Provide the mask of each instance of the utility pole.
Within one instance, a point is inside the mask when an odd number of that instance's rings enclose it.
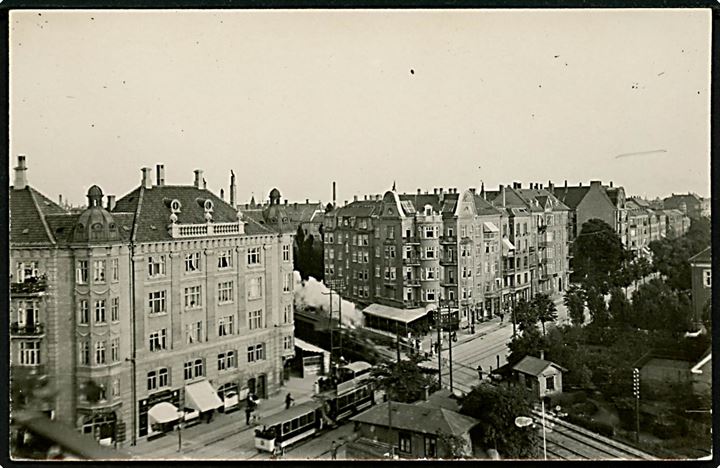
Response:
[[[633,393],[635,397],[636,419],[636,443],[639,443],[640,435],[640,372],[638,368],[633,368]]]
[[[182,388],[180,391],[180,398],[179,403],[178,413],[180,417],[177,428],[178,436],[178,452],[182,452],[182,432],[185,419],[184,402],[185,398],[184,397],[184,391]]]
[[[451,394],[454,390],[453,385],[453,372],[452,365],[453,367],[452,352],[452,345],[453,341],[457,339],[456,331],[453,329],[456,322],[452,317],[451,305],[453,304],[453,301],[447,301],[448,311],[448,319],[449,327],[448,331],[449,353],[449,377]]]
[[[442,341],[441,326],[442,316],[441,311],[439,306],[436,310],[436,317],[437,339],[438,367],[438,380],[439,388],[442,389],[442,354],[441,356],[442,348]]]

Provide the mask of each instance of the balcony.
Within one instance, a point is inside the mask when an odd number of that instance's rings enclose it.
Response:
[[[419,245],[420,243],[420,239],[416,237],[404,237],[403,239],[403,243],[407,245]]]
[[[41,296],[45,294],[48,286],[47,277],[43,274],[42,276],[36,277],[26,278],[24,282],[20,283],[10,283],[10,291],[12,297],[20,297]]]
[[[420,260],[418,257],[414,256],[412,257],[403,258],[402,261],[403,265],[408,266],[413,266],[420,265]]]
[[[194,224],[182,224],[174,223],[169,226],[169,232],[172,238],[187,238],[198,237],[235,235],[244,234],[244,222],[235,222],[233,223],[216,223]]]
[[[421,303],[418,301],[410,300],[406,300],[402,302],[405,308],[417,308],[421,307]]]
[[[12,322],[10,328],[10,332],[11,336],[19,336],[24,337],[33,336],[37,337],[45,335],[44,324],[39,324],[21,325],[17,322]]]
[[[542,233],[546,232],[547,228],[547,225],[545,224],[541,224],[543,225],[538,225],[538,232],[541,233]]]
[[[455,258],[450,258],[444,257],[440,259],[440,265],[457,265],[457,259]]]
[[[394,287],[395,286],[396,286],[397,279],[384,278],[383,282],[384,282],[385,285]]]
[[[449,279],[444,279],[440,281],[441,286],[446,287],[457,287],[458,284],[456,279],[451,279],[453,278]]]
[[[440,236],[440,243],[443,244],[456,244],[457,242],[457,237],[455,236]]]
[[[396,239],[394,238],[385,238],[383,242],[384,244],[389,245],[395,245],[396,243]]]
[[[417,278],[405,278],[404,281],[404,286],[411,287],[420,287],[420,280]]]

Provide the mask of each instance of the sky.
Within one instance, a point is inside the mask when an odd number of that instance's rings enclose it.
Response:
[[[119,197],[139,186],[142,168],[165,164],[166,184],[192,184],[194,169],[203,169],[208,188],[227,197],[231,169],[236,174],[238,202],[265,200],[274,186],[290,201],[332,201],[332,181],[336,181],[338,202],[390,190],[394,182],[399,192],[432,191],[434,187],[497,187],[501,184],[555,181],[557,185],[600,180],[624,186],[627,194],[653,197],[688,191],[710,196],[710,11],[695,10],[341,10],[25,11],[10,12],[10,169],[19,153],[27,155],[29,184],[51,198],[84,204],[86,190],[94,184]]]

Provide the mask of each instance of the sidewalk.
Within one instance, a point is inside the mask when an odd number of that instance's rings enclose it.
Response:
[[[210,424],[202,423],[182,430],[182,436],[183,458],[192,458],[192,451],[245,431],[253,429],[253,425],[245,425],[245,410],[241,409],[228,414],[218,413]],[[266,399],[261,400],[255,414],[260,418],[282,412],[285,408],[285,398],[287,393],[291,393],[297,405],[312,400],[313,385],[317,376],[309,376],[305,378],[292,377],[281,387],[278,393]],[[165,459],[182,458],[178,452],[178,435],[176,431],[151,441],[144,439],[138,439],[137,445],[126,448],[132,455],[142,459],[151,459],[160,458]]]

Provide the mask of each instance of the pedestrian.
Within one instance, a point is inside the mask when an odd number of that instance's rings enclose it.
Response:
[[[481,365],[480,364],[477,366],[478,376],[479,374],[479,379],[482,380],[483,378],[483,369]]]
[[[331,448],[330,450],[331,454],[331,458],[332,460],[336,460],[337,458],[337,447],[338,449],[336,442],[333,440],[331,444]]]
[[[253,410],[253,409],[251,406],[247,405],[245,409],[246,417],[246,425],[250,425],[250,420]]]
[[[294,400],[291,394],[292,393],[288,393],[285,399],[286,410],[287,409],[289,409],[292,404]]]
[[[504,313],[500,313],[501,323],[505,322],[504,321]]]

